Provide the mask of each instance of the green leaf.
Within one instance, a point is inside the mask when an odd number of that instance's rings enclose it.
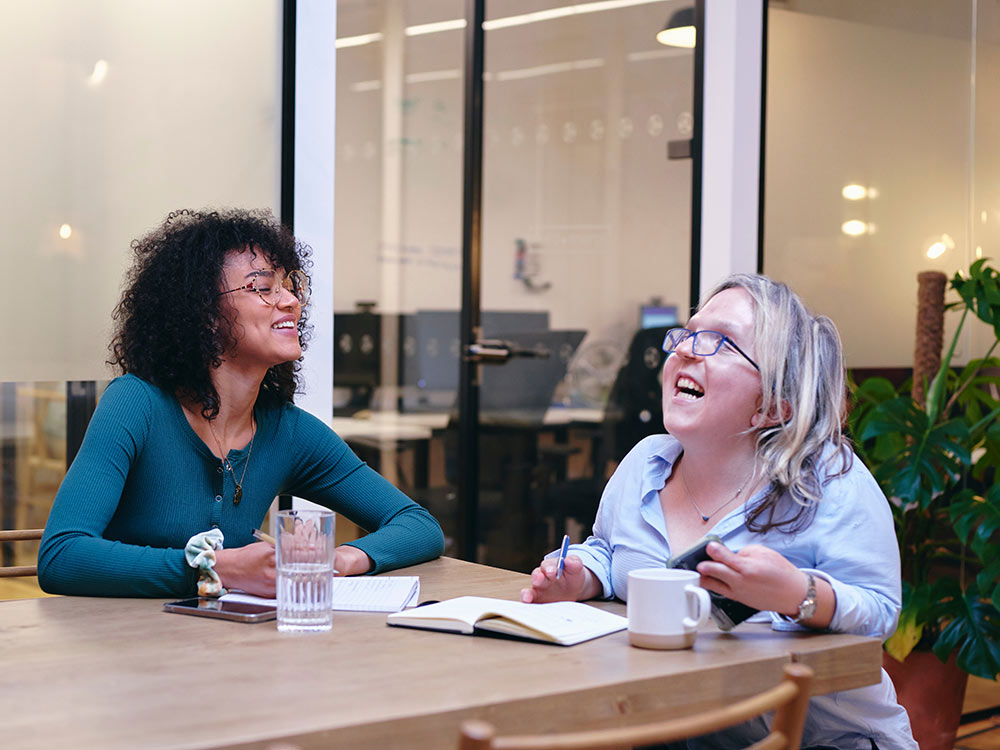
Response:
[[[950,621],[939,636],[933,648],[934,652],[941,661],[946,661],[952,652],[957,652],[957,665],[963,670],[981,678],[994,680],[1000,672],[1000,613],[991,603],[980,600],[978,594],[972,593],[959,599],[961,607],[960,614]]]

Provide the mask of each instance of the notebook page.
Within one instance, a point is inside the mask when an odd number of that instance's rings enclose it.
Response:
[[[419,599],[420,584],[418,576],[361,576],[359,577],[334,577],[332,588],[332,610],[339,611],[382,612],[395,612],[416,604]],[[238,601],[277,606],[277,600],[258,597],[242,593],[228,593],[219,598],[223,600]]]
[[[604,634],[627,628],[627,618],[578,602],[557,602],[542,604],[526,604],[519,602],[505,602],[501,605],[493,607],[493,611],[534,629],[548,634],[558,640],[571,640],[593,634]]]

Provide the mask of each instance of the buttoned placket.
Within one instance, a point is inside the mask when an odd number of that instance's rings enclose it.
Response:
[[[222,464],[216,458],[216,476],[215,487],[216,493],[213,499],[210,515],[211,525],[214,528],[218,528],[221,523],[221,516],[224,496],[227,494],[227,474],[224,470]]]

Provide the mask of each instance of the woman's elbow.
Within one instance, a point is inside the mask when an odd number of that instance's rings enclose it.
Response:
[[[40,549],[37,566],[37,575],[39,587],[46,593],[56,595],[62,595],[72,593],[65,590],[60,584],[60,577],[58,576],[57,567],[48,555],[43,555]]]
[[[428,539],[427,546],[428,559],[433,559],[439,557],[444,553],[446,542],[442,528],[437,520],[428,514],[429,520],[427,532]]]

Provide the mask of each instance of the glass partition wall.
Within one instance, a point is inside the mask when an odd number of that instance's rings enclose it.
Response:
[[[568,532],[577,540],[588,535],[606,473],[639,437],[661,430],[659,377],[663,328],[688,314],[692,162],[667,160],[667,142],[692,137],[693,50],[658,45],[655,37],[673,12],[687,4],[668,0],[613,4],[540,0],[486,2],[484,97],[481,297],[482,339],[497,340],[516,355],[506,364],[480,367],[479,561],[527,571]],[[335,303],[335,429],[364,457],[437,515],[449,540],[448,554],[458,554],[458,432],[454,415],[458,387],[462,252],[463,58],[465,3],[460,0],[362,2],[343,0],[338,5]]]
[[[938,269],[950,276],[980,257],[998,257],[1000,201],[997,176],[1000,168],[995,135],[1000,114],[1000,15],[995,4],[963,0],[894,0],[830,4],[807,1],[769,4],[764,272],[791,283],[813,307],[835,319],[844,338],[849,368],[906,369],[913,365],[917,272]],[[985,354],[983,328],[970,325],[956,357],[958,363]],[[946,323],[953,332],[956,322],[949,315]]]
[[[0,329],[0,404],[2,408],[2,482],[0,488],[3,528],[30,528],[43,526],[67,462],[67,424],[79,440],[95,400],[112,374],[106,364],[112,314],[131,255],[129,244],[175,209],[229,206],[279,208],[281,0],[222,0],[208,4],[187,0],[139,4],[108,0],[43,0],[28,4],[6,4],[0,12],[0,87],[5,105],[0,134],[5,146],[0,156],[0,223],[4,227],[0,256],[21,281],[8,285],[4,304],[10,321]],[[0,544],[4,564],[33,564],[36,544]],[[3,589],[0,597],[31,592]]]

